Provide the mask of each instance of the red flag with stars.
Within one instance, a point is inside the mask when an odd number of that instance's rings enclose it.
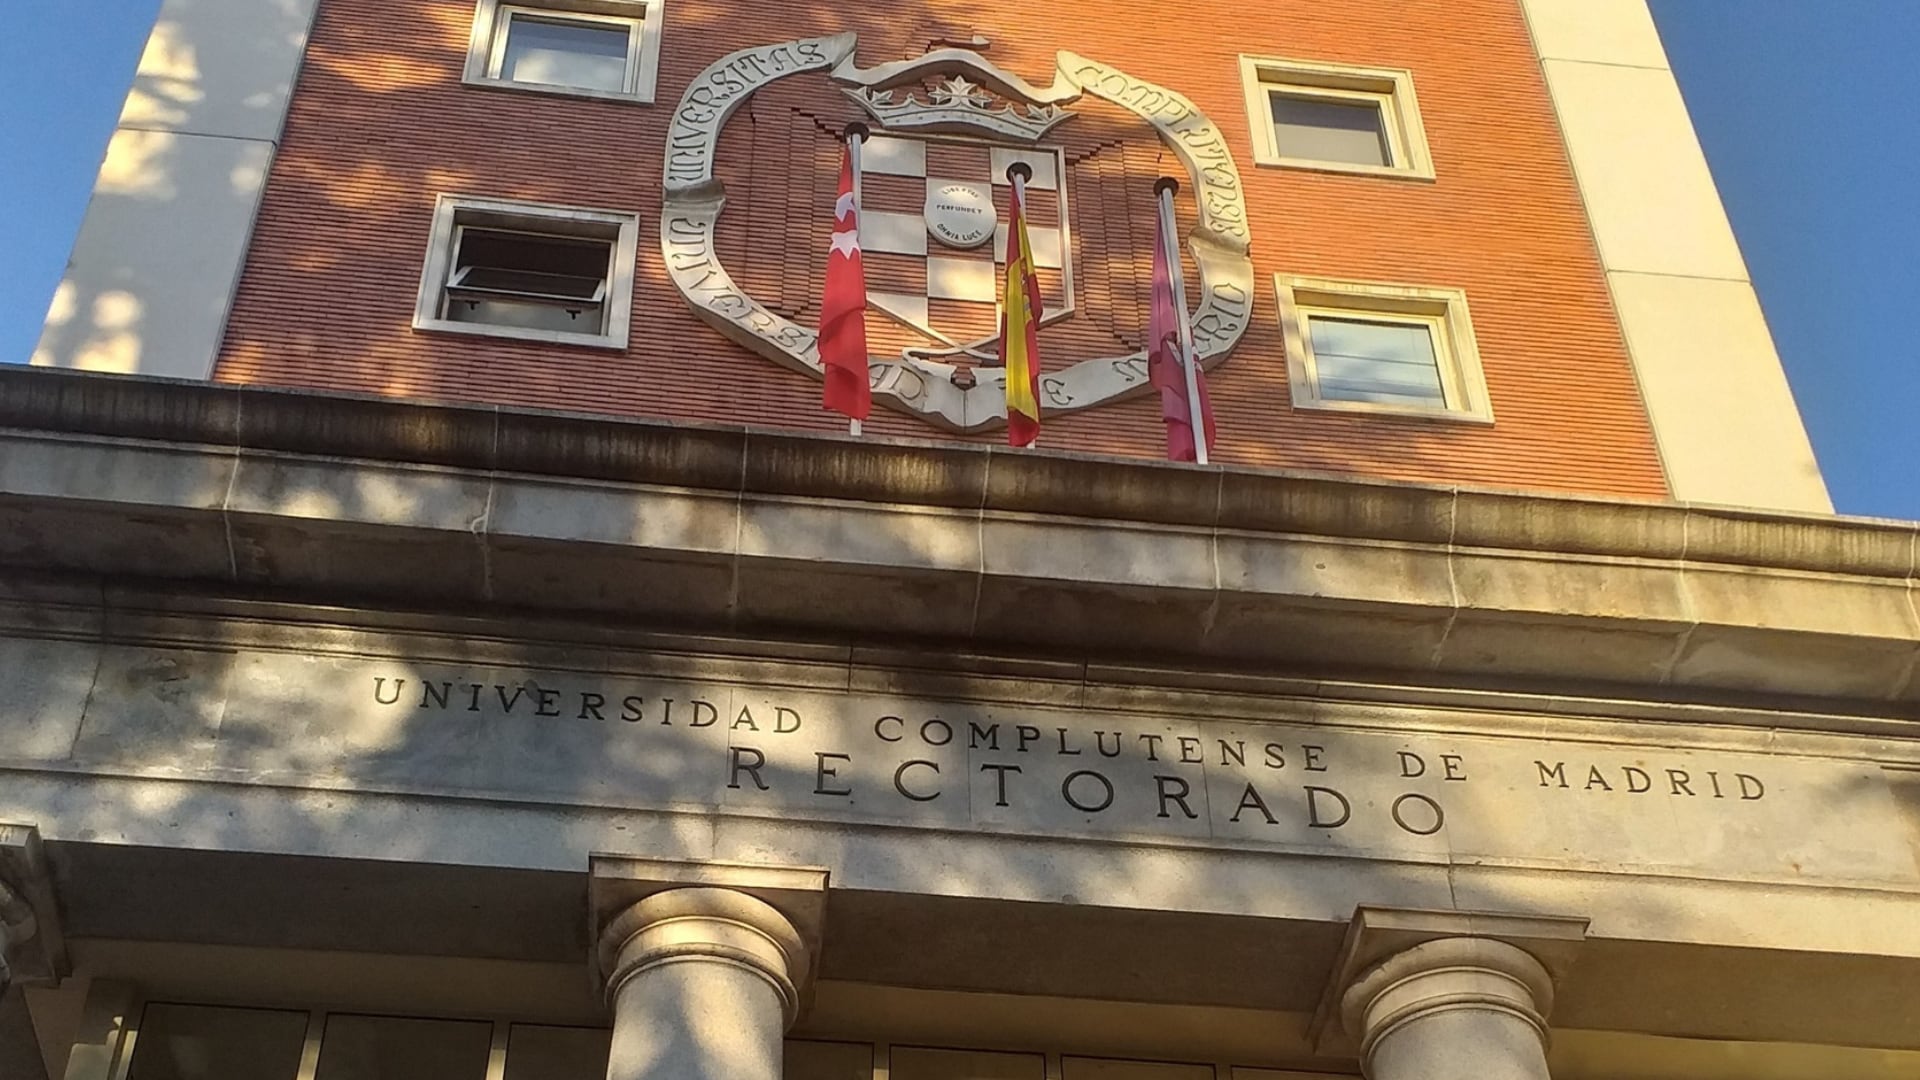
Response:
[[[859,240],[859,213],[854,184],[851,146],[845,152],[835,212],[836,220],[828,259],[821,309],[818,348],[825,375],[823,405],[858,421],[868,418],[871,402],[865,322],[867,294]]]

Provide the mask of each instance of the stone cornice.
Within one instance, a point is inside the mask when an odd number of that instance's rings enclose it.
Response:
[[[1669,700],[1736,701],[1909,716],[1920,629],[1909,595],[1914,572],[1915,524],[1539,495],[955,445],[798,434],[13,368],[0,370],[0,556],[16,568],[203,583],[353,602],[464,603],[833,640],[965,641],[976,651],[1195,660],[1264,670],[1360,672],[1455,685],[1550,688]]]

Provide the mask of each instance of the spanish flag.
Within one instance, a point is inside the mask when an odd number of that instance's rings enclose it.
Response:
[[[1040,362],[1037,345],[1037,333],[1041,311],[1041,294],[1025,218],[1023,177],[1016,176],[1012,189],[1012,213],[1009,231],[999,355],[1004,369],[1009,444],[1014,447],[1029,447],[1039,435],[1040,411],[1038,400]],[[1015,165],[1009,172],[1016,173],[1023,166]]]

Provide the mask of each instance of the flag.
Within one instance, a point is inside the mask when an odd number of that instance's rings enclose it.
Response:
[[[845,151],[835,214],[835,225],[828,257],[821,308],[818,348],[825,375],[823,405],[858,421],[868,418],[871,403],[865,323],[867,295],[859,241],[859,210],[854,191],[852,145]]]
[[[1162,213],[1154,252],[1149,327],[1149,381],[1158,389],[1167,433],[1168,460],[1196,462],[1197,450],[1186,378],[1181,323],[1187,316],[1184,297],[1176,297],[1168,249],[1178,249],[1169,233],[1168,214]],[[1204,371],[1196,365],[1194,374],[1205,433],[1205,441],[1210,453],[1216,444],[1215,425]]]
[[[1009,445],[1016,447],[1030,446],[1039,435],[1040,413],[1038,398],[1040,361],[1037,344],[1037,332],[1041,309],[1041,295],[1035,261],[1027,229],[1021,188],[1015,185],[1012,196],[1012,214],[1009,228],[999,356],[1004,370]]]

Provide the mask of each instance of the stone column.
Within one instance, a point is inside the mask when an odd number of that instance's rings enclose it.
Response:
[[[1344,1028],[1359,1039],[1362,1067],[1369,1080],[1550,1080],[1546,1058],[1547,1018],[1552,1008],[1553,981],[1546,967],[1530,953],[1505,942],[1479,937],[1444,937],[1416,944],[1379,961],[1351,984],[1341,999]]]
[[[612,914],[600,936],[599,959],[614,1017],[608,1080],[780,1080],[783,1035],[796,1016],[809,962],[807,945],[792,923],[770,904],[732,888],[693,886],[658,891]]]

